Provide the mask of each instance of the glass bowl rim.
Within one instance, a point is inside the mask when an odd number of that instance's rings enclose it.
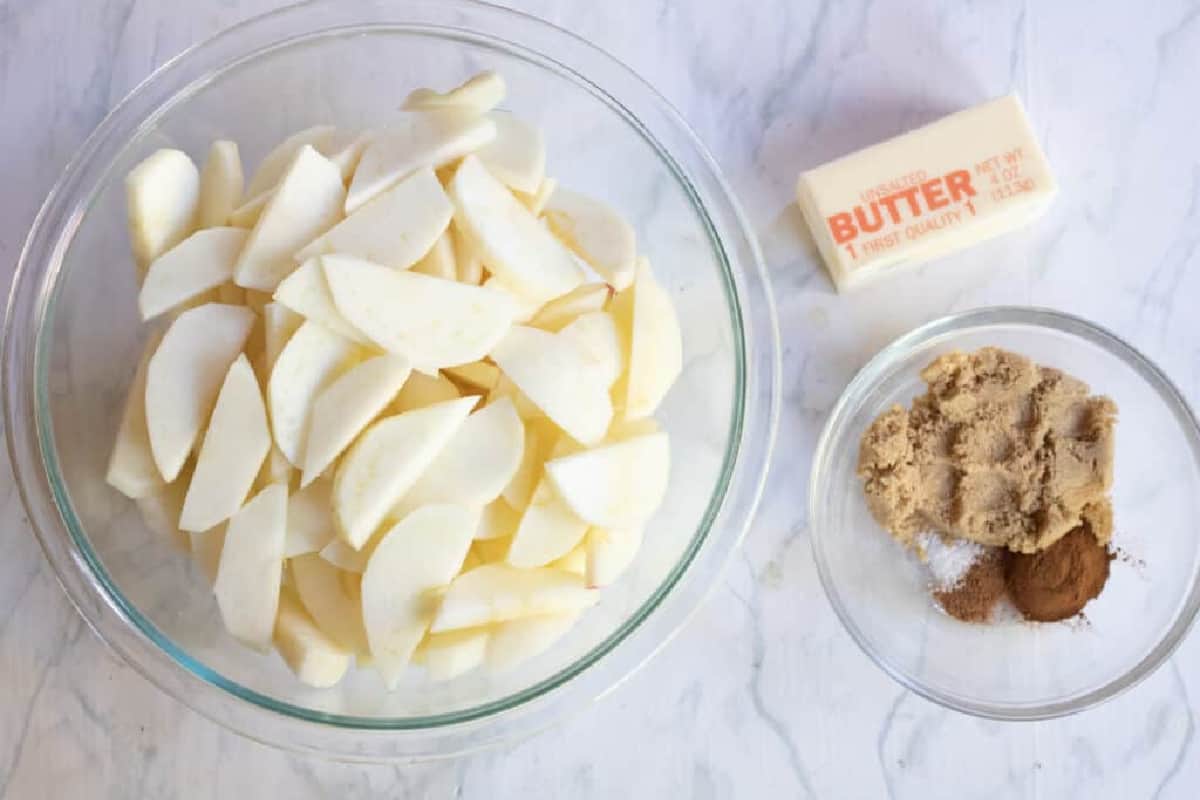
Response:
[[[727,534],[708,588],[747,529],[763,488],[778,415],[779,350],[774,308],[758,248],[733,195],[706,150],[676,111],[648,84],[613,57],[568,32],[523,13],[471,0],[440,2],[436,11],[428,0],[389,1],[382,10],[394,18],[307,27],[324,15],[346,17],[381,5],[368,2],[334,4],[331,0],[313,0],[256,16],[213,35],[164,64],[121,101],[98,126],[66,168],[34,221],[14,274],[4,332],[5,416],[14,475],[40,543],[68,597],[100,638],[153,683],[201,713],[262,742],[332,755],[310,742],[279,735],[267,725],[237,724],[165,678],[161,666],[143,663],[147,642],[117,642],[108,615],[114,614],[135,637],[143,637],[201,685],[290,720],[356,733],[421,734],[446,727],[457,752],[492,742],[479,733],[478,724],[505,721],[507,713],[547,698],[612,654],[663,607],[717,531],[730,505],[741,505],[748,513]],[[734,414],[721,477],[702,522],[683,555],[652,595],[616,630],[580,658],[549,677],[495,701],[454,712],[423,717],[367,718],[318,712],[285,703],[241,686],[193,661],[133,608],[108,578],[73,513],[61,478],[55,481],[56,456],[45,396],[47,360],[41,350],[45,321],[51,318],[61,264],[82,218],[112,168],[111,158],[81,197],[73,183],[101,148],[102,140],[132,122],[128,135],[133,141],[177,102],[185,101],[206,82],[274,48],[327,37],[393,28],[443,38],[465,38],[513,53],[569,79],[615,109],[651,145],[682,186],[706,227],[719,262],[734,330],[736,367]],[[585,55],[643,93],[692,149],[734,222],[742,257],[731,263],[726,237],[680,164],[633,112],[579,69],[527,42],[551,36],[558,47],[582,48]],[[171,88],[165,87],[176,68],[256,28],[262,29],[291,16],[301,32],[243,49],[239,58],[225,61]],[[376,739],[366,748],[338,749],[334,758],[420,757],[450,753],[428,753],[410,738],[398,749]],[[30,441],[27,421],[28,346],[22,350],[31,320],[34,324],[32,384],[36,443]],[[616,685],[659,648],[698,606],[705,589],[656,644],[609,682]],[[526,28],[518,42],[479,30],[480,17]],[[745,316],[741,305],[749,280],[766,323]],[[131,107],[153,87],[165,94],[164,102],[149,101],[149,114],[140,114]],[[752,345],[764,349],[766,369],[751,369]],[[32,476],[30,446],[38,447],[43,469]],[[63,219],[53,219],[57,204],[72,206]],[[63,522],[75,547],[64,551]],[[537,713],[536,728],[550,723],[550,714]],[[597,697],[612,686],[595,687]]]
[[[900,359],[935,340],[969,330],[997,326],[1036,328],[1070,335],[1095,346],[1129,366],[1155,392],[1185,432],[1195,464],[1200,468],[1200,423],[1181,392],[1159,367],[1116,333],[1081,317],[1049,308],[1018,306],[989,306],[958,312],[931,321],[901,336],[879,351],[854,377],[836,403],[819,438],[814,455],[808,505],[809,519],[817,523],[832,450],[843,438],[853,411]],[[814,558],[824,592],[845,630],[874,664],[907,689],[944,707],[983,718],[1005,721],[1038,721],[1070,715],[1105,702],[1137,685],[1163,664],[1185,638],[1200,610],[1200,566],[1192,572],[1190,591],[1162,638],[1131,668],[1094,689],[1067,699],[1030,703],[989,703],[965,698],[955,693],[930,687],[911,676],[875,648],[844,605],[825,555],[824,544],[831,533],[813,525],[811,540]]]

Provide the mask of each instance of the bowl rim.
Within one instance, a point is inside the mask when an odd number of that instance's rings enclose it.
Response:
[[[1069,334],[1101,348],[1130,366],[1159,395],[1187,435],[1194,461],[1200,469],[1200,423],[1184,397],[1167,375],[1140,351],[1108,329],[1076,315],[1048,308],[1019,306],[989,306],[953,313],[915,328],[883,348],[860,369],[835,404],[817,442],[809,488],[808,513],[814,523],[821,519],[818,510],[829,470],[825,467],[855,407],[888,371],[895,360],[941,337],[971,329],[998,326],[1025,326]],[[1188,634],[1200,609],[1200,560],[1192,575],[1190,588],[1176,616],[1159,641],[1126,672],[1089,691],[1069,699],[1032,703],[990,703],[968,699],[952,692],[936,689],[917,680],[874,648],[843,603],[825,555],[824,542],[832,533],[813,523],[811,539],[814,558],[824,593],[846,631],[872,662],[905,688],[946,708],[987,719],[1006,721],[1038,721],[1070,715],[1110,700],[1137,685],[1163,664]]]
[[[610,55],[569,32],[520,12],[471,0],[311,0],[254,17],[216,33],[160,66],[107,115],[71,160],[35,218],[14,272],[4,327],[5,420],[9,452],[17,484],[42,549],[70,600],[100,638],[147,679],[201,714],[254,739],[278,746],[349,760],[437,757],[456,754],[541,730],[570,709],[609,691],[664,645],[698,607],[747,529],[762,493],[779,413],[780,376],[778,330],[768,279],[757,244],[735,198],[707,151],[679,114],[651,86]],[[56,463],[52,422],[45,419],[47,362],[41,323],[49,317],[63,260],[85,212],[108,177],[118,133],[128,142],[141,137],[163,113],[217,76],[275,48],[326,37],[371,31],[401,30],[439,37],[464,38],[515,54],[569,78],[619,112],[657,152],[691,198],[723,266],[738,359],[734,411],[722,477],[697,534],[659,588],[620,627],[582,657],[533,686],[482,706],[433,717],[361,718],[302,709],[215,679],[213,671],[172,653],[130,614],[131,607],[107,581],[80,527],[74,531],[65,485],[49,477]],[[690,174],[616,93],[635,90],[689,150]],[[702,559],[708,575],[698,585],[693,568]],[[596,83],[599,73],[606,84],[623,86],[614,93]],[[638,644],[619,658],[619,644]],[[756,311],[754,317],[743,313],[743,302]],[[236,41],[257,36],[250,46]],[[511,730],[494,730],[501,721]]]

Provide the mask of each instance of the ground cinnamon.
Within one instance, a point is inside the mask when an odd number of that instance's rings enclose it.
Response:
[[[1056,621],[1070,618],[1079,613],[1087,603],[1101,592],[1108,578],[1112,554],[1097,541],[1087,524],[1074,529],[1061,539],[1043,551],[1032,554],[1009,554],[1006,567],[1006,580],[1011,600],[1027,619],[1037,621]]]

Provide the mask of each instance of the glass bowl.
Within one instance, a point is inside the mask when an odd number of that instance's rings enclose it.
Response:
[[[1195,531],[1200,514],[1200,427],[1185,401],[1163,373],[1125,342],[1088,321],[1053,311],[1024,308],[987,308],[958,314],[924,325],[885,348],[859,372],[837,403],[818,443],[810,489],[810,517],[815,560],[827,595],[845,627],[870,658],[906,687],[947,707],[989,718],[1026,720],[1070,714],[1107,699],[1139,682],[1163,662],[1184,636],[1200,605],[1200,540]],[[1028,623],[1014,619],[985,625],[960,622],[942,611],[928,593],[929,570],[888,535],[870,515],[856,471],[860,437],[875,417],[896,403],[906,407],[926,389],[918,372],[938,355],[955,350],[967,352],[986,346],[1006,348],[1085,380],[1093,392],[1110,396],[1119,407],[1112,495],[1115,527],[1113,545],[1119,552],[1104,592],[1084,608],[1084,617],[1065,623]]]
[[[4,341],[4,396],[10,455],[37,535],[66,592],[95,631],[135,669],[198,712],[259,741],[342,759],[410,759],[446,756],[529,734],[613,688],[670,637],[702,599],[747,528],[761,491],[777,416],[779,384],[778,341],[773,308],[759,253],[736,204],[709,155],[674,110],[631,71],[585,41],[525,15],[465,0],[320,0],[267,14],[236,26],[168,62],[124,100],[95,130],[46,200],[23,249],[10,298]],[[658,416],[672,439],[673,468],[667,500],[649,528],[637,562],[567,637],[543,656],[494,679],[474,673],[444,684],[430,684],[416,671],[392,694],[371,670],[357,670],[333,690],[302,687],[278,657],[245,650],[223,631],[207,581],[186,557],[144,527],[133,505],[105,485],[104,473],[122,398],[147,333],[136,312],[134,276],[125,226],[123,176],[146,155],[162,146],[180,147],[199,161],[217,136],[236,139],[249,166],[288,133],[321,122],[362,128],[389,118],[412,87],[450,87],[480,69],[498,69],[508,80],[507,107],[542,126],[549,146],[548,172],[563,183],[605,198],[634,222],[640,245],[675,300],[683,329],[684,371]]]

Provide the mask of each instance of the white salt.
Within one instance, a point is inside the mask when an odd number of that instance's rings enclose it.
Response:
[[[954,588],[986,551],[985,547],[974,542],[958,539],[946,539],[935,533],[927,532],[918,535],[916,542],[932,575],[933,588],[939,592]]]

